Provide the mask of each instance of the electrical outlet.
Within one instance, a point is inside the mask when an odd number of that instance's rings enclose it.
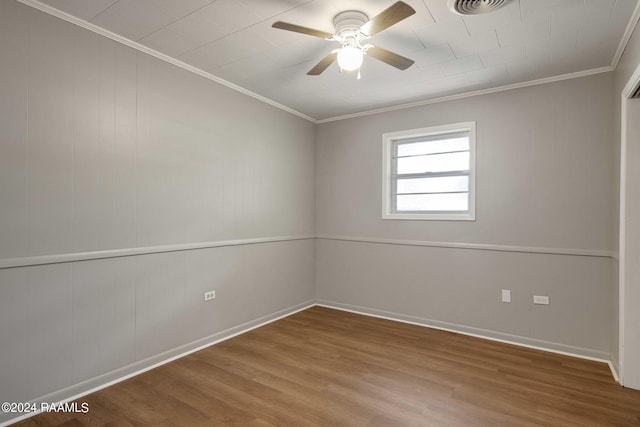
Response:
[[[204,293],[204,299],[205,301],[209,301],[215,299],[216,295],[215,291],[208,291]]]
[[[502,289],[502,302],[506,303],[510,303],[511,301],[511,291],[506,289]]]
[[[549,296],[540,296],[534,295],[533,298],[533,303],[535,304],[548,305],[549,303]]]

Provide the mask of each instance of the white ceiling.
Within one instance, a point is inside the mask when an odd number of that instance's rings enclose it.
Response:
[[[369,42],[417,61],[403,72],[369,57],[362,66],[362,78],[358,81],[354,73],[339,73],[335,64],[319,76],[309,76],[305,73],[335,47],[336,43],[305,35],[271,28],[273,22],[280,20],[333,33],[332,19],[339,11],[360,10],[373,17],[392,4],[394,0],[41,0],[43,3],[170,56],[318,120],[380,108],[610,66],[639,0],[514,0],[505,7],[490,14],[463,18],[450,12],[446,6],[447,0],[403,0],[416,10],[416,14],[375,36]]]

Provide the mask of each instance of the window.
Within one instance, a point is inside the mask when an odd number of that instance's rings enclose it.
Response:
[[[434,220],[475,220],[475,121],[455,124],[383,134],[383,219]]]

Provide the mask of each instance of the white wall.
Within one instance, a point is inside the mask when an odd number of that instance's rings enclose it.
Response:
[[[576,79],[318,125],[317,137],[317,251],[316,282],[318,298],[333,303],[517,341],[608,359],[611,335],[611,258],[607,255],[611,245],[613,167],[612,120],[612,73]],[[467,121],[477,121],[477,221],[455,222],[381,220],[381,135],[387,132]],[[522,253],[413,246],[414,241],[484,244],[514,246]],[[532,295],[550,295],[550,306],[533,306]],[[512,304],[499,303],[501,288],[512,289]],[[389,245],[362,241],[378,239],[404,240],[406,244]],[[602,256],[575,256],[572,250],[590,250]],[[526,253],[528,246],[559,254]],[[362,240],[348,243],[335,237]]]
[[[56,256],[99,251],[103,256],[126,254],[125,249],[137,248],[140,255],[0,269],[0,401],[57,400],[146,366],[215,337],[295,309],[314,298],[314,241],[297,237],[314,235],[314,125],[249,97],[13,1],[1,1],[0,10],[0,266],[49,262]],[[259,244],[146,254],[174,245],[259,238],[265,241]],[[215,288],[217,300],[204,304],[203,291]]]

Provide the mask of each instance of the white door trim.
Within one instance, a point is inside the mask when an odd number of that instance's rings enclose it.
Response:
[[[619,337],[619,381],[621,385],[625,384],[624,368],[625,324],[625,302],[626,276],[625,272],[626,264],[626,191],[627,185],[626,181],[627,165],[627,104],[635,89],[640,83],[640,63],[627,82],[621,94],[620,164],[619,225]]]

